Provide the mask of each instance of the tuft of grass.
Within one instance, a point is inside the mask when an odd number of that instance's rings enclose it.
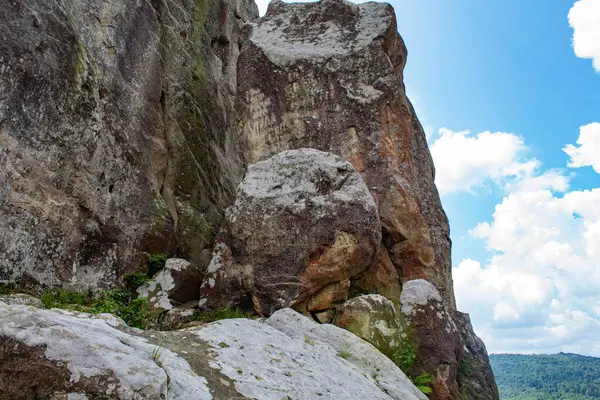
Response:
[[[168,254],[158,253],[156,254],[149,254],[147,262],[148,271],[147,273],[148,277],[152,277],[162,269],[163,269],[169,257]]]
[[[95,297],[89,293],[87,294],[59,289],[44,291],[40,298],[45,308],[58,308],[84,312],[92,314],[108,313],[116,315],[124,320],[128,326],[145,329],[148,322],[147,300],[144,298],[135,298],[135,289],[131,288],[129,289],[115,289],[102,291]]]
[[[162,346],[155,346],[152,353],[152,360],[158,363],[159,361],[160,363],[160,359],[162,348]]]
[[[15,289],[13,285],[11,284],[0,283],[0,295],[6,295],[13,294],[15,291]]]
[[[77,311],[85,311],[94,304],[94,300],[91,295],[72,291],[68,291],[58,288],[53,291],[47,289],[42,293],[40,298],[45,308],[56,308],[71,309]]]
[[[338,351],[337,355],[342,358],[344,359],[348,359],[351,355],[351,353],[347,351],[343,350],[339,352]]]
[[[195,314],[193,319],[199,321],[207,323],[225,319],[244,318],[253,318],[253,313],[237,308],[224,308],[226,309],[212,310],[204,312],[198,312]]]

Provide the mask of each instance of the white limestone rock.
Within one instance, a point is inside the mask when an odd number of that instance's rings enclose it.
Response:
[[[43,350],[44,357],[58,369],[62,366],[67,366],[70,376],[63,386],[77,388],[86,393],[103,394],[109,398],[130,399],[212,399],[206,379],[195,374],[187,361],[165,348],[161,348],[140,337],[118,330],[102,319],[94,319],[81,314],[77,315],[23,306],[12,306],[0,301],[0,341],[5,342],[9,340],[20,343],[31,349],[40,346]],[[37,371],[25,371],[32,374]],[[3,364],[8,360],[0,360]]]
[[[111,399],[170,399],[174,400],[252,398],[264,400],[291,398],[298,400],[326,399],[421,400],[426,399],[396,366],[372,346],[350,333],[332,325],[320,325],[289,309],[280,310],[267,320],[236,319],[219,321],[204,326],[169,332],[143,331],[122,326],[114,327],[102,318],[96,319],[82,313],[75,314],[0,303],[0,370],[12,384],[10,390],[30,390],[45,379],[52,391],[32,395],[53,398],[83,399],[101,397]],[[1,368],[16,360],[26,361],[19,370]],[[15,375],[28,376],[27,381],[21,381],[22,387],[15,387]],[[342,358],[341,351],[350,355]],[[12,352],[9,360],[7,350]]]

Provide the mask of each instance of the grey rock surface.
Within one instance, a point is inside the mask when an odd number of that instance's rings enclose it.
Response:
[[[222,210],[232,202],[233,193],[244,172],[237,148],[234,102],[237,85],[236,68],[239,45],[244,39],[243,22],[259,15],[253,0],[102,1],[98,0],[1,0],[0,5],[0,195],[0,280],[18,282],[21,286],[58,285],[82,289],[112,286],[124,272],[139,269],[144,260],[143,252],[179,253],[200,264],[222,219]]]
[[[0,388],[2,395],[15,400],[35,398],[124,399],[174,400],[255,398],[279,400],[286,397],[303,400],[353,398],[391,400],[422,400],[426,399],[399,369],[372,346],[350,333],[331,325],[319,325],[289,309],[279,311],[265,322],[246,319],[223,320],[199,327],[169,332],[141,331],[81,313],[58,312],[19,305],[13,306],[0,302],[0,331]],[[338,355],[342,348],[352,355],[347,360]]]
[[[224,243],[217,247],[201,289],[201,302],[214,306],[223,300],[233,300],[231,293],[235,289],[251,298],[255,311],[268,316],[277,309],[293,306],[301,310],[306,308],[306,301],[330,284],[346,281],[359,274],[372,264],[378,253],[381,231],[376,205],[361,177],[350,164],[337,156],[312,149],[300,149],[283,152],[269,159],[250,166],[244,179],[237,189],[236,201],[226,212],[227,233]],[[228,251],[228,257],[223,257],[223,251]],[[334,296],[330,300],[341,299]]]
[[[41,300],[33,296],[27,294],[19,293],[14,294],[0,295],[0,301],[5,303],[9,305],[24,305],[43,308],[43,304]]]

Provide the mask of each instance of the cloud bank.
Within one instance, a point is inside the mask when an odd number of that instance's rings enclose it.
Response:
[[[467,131],[459,132],[443,129],[431,146],[437,172],[436,182],[442,194],[463,191],[474,192],[488,183],[504,193],[490,220],[480,222],[470,230],[469,235],[482,242],[490,254],[489,260],[464,259],[452,270],[458,307],[470,313],[476,328],[491,352],[516,352],[527,353],[568,351],[600,356],[600,234],[600,188],[585,190],[569,190],[570,175],[564,170],[543,170],[541,162],[526,157],[526,146],[520,136],[503,132],[471,134]],[[581,127],[577,146],[568,144],[563,149],[570,158],[567,165],[573,168],[590,166],[600,174],[600,124],[594,123]]]

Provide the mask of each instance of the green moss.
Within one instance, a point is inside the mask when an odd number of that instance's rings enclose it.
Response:
[[[154,213],[152,221],[151,229],[150,233],[153,234],[158,235],[162,234],[165,230],[167,226],[167,222],[169,219],[168,211],[164,201],[159,193],[155,191],[154,198]]]
[[[469,377],[482,368],[479,360],[469,357],[467,358],[462,358],[459,362],[458,369],[459,379]]]

